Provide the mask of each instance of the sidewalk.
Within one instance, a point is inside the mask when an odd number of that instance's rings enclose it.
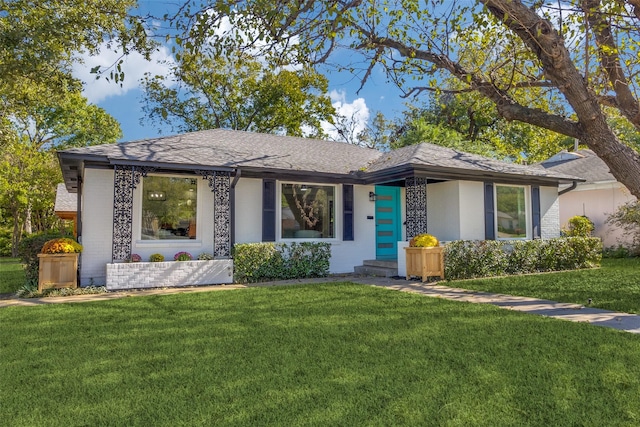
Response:
[[[380,277],[335,276],[327,278],[293,280],[242,285],[243,284],[206,286],[183,288],[170,288],[115,292],[100,294],[24,299],[17,298],[0,300],[0,308],[14,306],[31,306],[60,303],[72,303],[108,300],[127,297],[215,291],[238,289],[253,287],[278,286],[293,284],[320,283],[345,281],[386,288],[394,290],[421,294],[427,296],[474,303],[492,304],[501,308],[577,322],[583,322],[598,326],[607,327],[640,335],[640,316],[633,314],[615,312],[568,303],[562,303],[532,298],[472,291],[444,286],[437,283],[430,284]]]

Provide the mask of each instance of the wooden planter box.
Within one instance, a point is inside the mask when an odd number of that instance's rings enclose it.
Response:
[[[38,291],[43,291],[44,289],[59,288],[77,288],[78,253],[67,253],[63,254],[38,254],[39,262],[39,272]]]
[[[408,280],[413,276],[421,277],[423,283],[429,277],[437,276],[444,279],[444,264],[443,247],[405,247],[406,263],[406,279]]]

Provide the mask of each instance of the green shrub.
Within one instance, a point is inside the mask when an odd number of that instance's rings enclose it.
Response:
[[[25,266],[25,273],[26,283],[29,284],[37,283],[38,280],[39,266],[38,254],[40,254],[45,243],[53,239],[66,237],[70,237],[70,236],[57,233],[37,233],[23,238],[20,243],[18,251],[18,254],[22,262]]]
[[[151,255],[150,256],[149,258],[150,262],[163,262],[165,258],[164,257],[163,255],[158,253],[155,253]]]
[[[599,265],[602,257],[602,243],[600,239],[589,237],[569,237],[555,239],[520,241],[454,241],[445,245],[445,277],[450,280],[482,277],[497,276],[508,274],[521,274],[595,267]]]
[[[331,245],[327,243],[305,242],[287,244],[286,243],[258,243],[238,244],[234,245],[234,279],[238,282],[256,282],[270,280],[283,280],[296,278],[319,277],[327,276],[329,271],[329,261],[331,254]]]
[[[328,243],[302,242],[294,242],[283,246],[283,255],[286,275],[290,278],[319,277],[328,276],[331,252],[331,245]]]
[[[0,257],[12,257],[12,233],[10,229],[0,228]]]
[[[624,232],[624,239],[623,244],[628,247],[631,255],[640,255],[640,201],[636,200],[632,200],[618,207],[616,211],[608,216],[606,223],[619,228]]]
[[[594,223],[585,216],[572,216],[568,221],[568,228],[563,231],[565,236],[570,237],[590,237],[594,229]]]
[[[98,287],[94,286],[73,288],[47,289],[39,292],[37,284],[27,284],[25,285],[17,291],[16,296],[20,298],[30,298],[53,297],[79,295],[101,294],[107,292],[106,287]]]
[[[630,249],[622,245],[618,245],[617,247],[612,246],[603,249],[603,258],[627,258],[633,255]]]

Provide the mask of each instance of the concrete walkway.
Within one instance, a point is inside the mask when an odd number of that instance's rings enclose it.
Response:
[[[494,305],[506,309],[532,314],[556,318],[569,321],[588,323],[594,325],[612,328],[640,335],[640,315],[616,312],[569,303],[564,303],[527,297],[523,297],[474,291],[458,288],[453,288],[436,284],[424,284],[417,282],[411,282],[399,280],[389,281],[382,283],[370,283],[375,285],[406,292],[418,293],[427,296],[474,303],[481,303]],[[361,283],[369,283],[356,280],[352,280]]]
[[[437,283],[425,283],[378,277],[333,276],[328,278],[292,280],[243,285],[239,284],[192,287],[186,288],[170,288],[115,292],[99,294],[23,299],[16,298],[0,300],[0,308],[14,306],[31,306],[60,303],[72,303],[108,300],[127,297],[215,291],[238,289],[253,287],[280,286],[284,285],[346,281],[401,291],[421,294],[426,296],[473,303],[491,304],[501,308],[577,322],[582,322],[594,325],[616,329],[640,335],[640,316],[633,314],[615,312],[568,303],[562,303],[540,299],[472,291],[444,286]]]

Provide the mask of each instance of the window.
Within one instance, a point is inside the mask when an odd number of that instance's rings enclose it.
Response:
[[[302,184],[282,184],[281,205],[281,238],[335,238],[335,188],[331,186],[310,185]]]
[[[497,238],[527,238],[527,213],[525,193],[525,187],[509,186],[502,186],[496,186],[496,210]]]
[[[146,176],[143,181],[142,225],[141,240],[159,240],[196,239],[197,181],[192,178],[184,178],[161,176]]]

